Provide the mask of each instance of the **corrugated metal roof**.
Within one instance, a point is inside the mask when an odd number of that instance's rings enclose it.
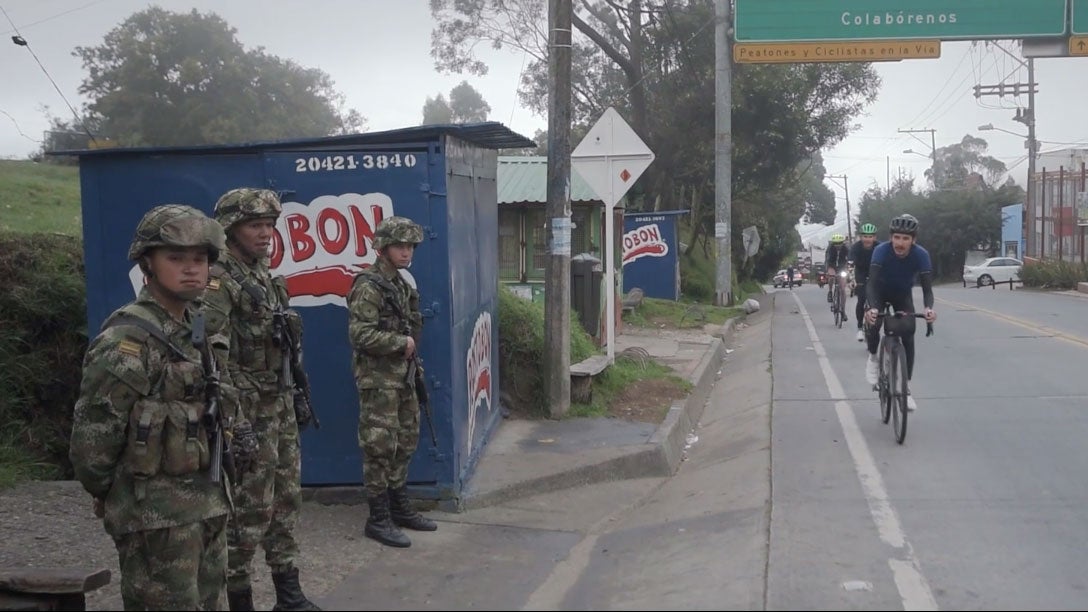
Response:
[[[497,172],[498,204],[533,203],[543,203],[547,201],[547,158],[542,156],[499,156]],[[571,202],[601,203],[600,199],[576,171],[571,171]]]
[[[140,155],[168,153],[190,154],[211,153],[236,153],[256,150],[319,147],[325,148],[339,146],[396,144],[432,140],[443,134],[448,134],[485,148],[498,149],[536,147],[536,142],[515,132],[498,122],[481,122],[466,124],[441,124],[417,126],[393,130],[317,138],[228,144],[178,147],[156,147],[110,148],[50,152],[57,155],[102,156]]]

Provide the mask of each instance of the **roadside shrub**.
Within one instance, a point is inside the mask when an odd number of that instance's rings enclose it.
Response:
[[[87,346],[85,285],[81,240],[70,236],[0,232],[0,312],[0,440],[15,447],[0,455],[6,459],[24,450],[30,457],[19,461],[35,464],[39,461],[55,464],[65,477],[71,475],[71,467],[67,457],[72,408],[78,395],[83,355]]]
[[[520,298],[504,286],[499,287],[499,348],[501,393],[508,408],[522,416],[533,418],[548,418],[550,414],[545,392],[543,373],[545,340],[544,333],[544,305]],[[585,359],[597,351],[593,341],[577,322],[577,313],[572,313],[570,338],[571,348],[571,364]]]
[[[705,260],[692,255],[682,254],[680,259],[681,293],[685,298],[699,302],[712,303],[715,296],[715,285],[716,281],[714,267]]]
[[[1078,282],[1088,282],[1088,265],[1081,263],[1076,263],[1061,261],[1043,261],[1023,266],[1020,272],[1020,277],[1026,286],[1048,289],[1075,289]]]

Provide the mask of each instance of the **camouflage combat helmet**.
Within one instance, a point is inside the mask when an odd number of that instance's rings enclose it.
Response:
[[[265,218],[277,219],[282,213],[282,205],[276,193],[270,190],[254,188],[237,188],[229,191],[222,195],[215,204],[214,211],[215,218],[227,233],[233,225],[245,220]]]
[[[209,251],[209,259],[213,262],[217,260],[221,251],[226,248],[224,231],[221,226],[199,210],[187,205],[169,204],[155,207],[146,213],[137,226],[128,254],[130,260],[136,261],[150,248],[164,246],[186,247],[205,246]]]
[[[379,251],[389,245],[401,243],[409,243],[415,245],[423,241],[423,232],[421,227],[406,217],[392,216],[383,220],[375,230],[372,244],[374,249]]]

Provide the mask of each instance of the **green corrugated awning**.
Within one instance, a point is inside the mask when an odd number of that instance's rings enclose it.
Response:
[[[547,203],[547,158],[542,156],[499,156],[497,172],[498,204],[531,203]],[[571,202],[603,204],[591,188],[576,171],[571,170]]]

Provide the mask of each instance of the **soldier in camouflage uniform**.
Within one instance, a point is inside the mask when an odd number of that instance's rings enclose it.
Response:
[[[282,326],[291,324],[294,338],[301,338],[301,318],[288,308],[288,296],[283,276],[271,277],[268,258],[275,222],[283,210],[276,194],[266,189],[240,188],[223,193],[215,205],[215,217],[226,232],[228,250],[213,267],[205,298],[210,328],[229,336],[230,351],[228,368],[231,386],[237,390],[238,408],[253,425],[259,441],[258,456],[250,472],[242,474],[235,489],[237,509],[228,532],[229,555],[227,581],[228,604],[231,610],[254,610],[250,574],[254,555],[259,543],[265,551],[265,560],[270,567],[276,594],[275,610],[320,610],[302,592],[295,562],[300,550],[293,534],[301,508],[301,462],[299,432],[311,415],[296,414],[293,389],[286,366],[287,344]]]
[[[125,610],[217,610],[225,584],[226,562],[226,528],[230,502],[225,479],[213,483],[208,429],[203,421],[206,406],[205,385],[211,381],[202,358],[202,318],[195,302],[204,291],[210,265],[226,247],[220,226],[193,207],[166,204],[150,210],[139,223],[128,256],[142,268],[146,281],[137,299],[111,314],[85,354],[80,395],[75,407],[69,455],[79,481],[93,497],[95,510],[117,546],[121,576],[121,589]],[[219,337],[217,349],[225,352],[225,340]]]
[[[421,227],[407,218],[394,216],[383,220],[375,230],[372,245],[378,254],[376,262],[355,277],[347,302],[349,313],[349,340],[353,350],[353,372],[360,398],[359,442],[364,456],[363,474],[370,513],[364,531],[365,535],[388,546],[409,547],[411,541],[398,527],[433,532],[438,526],[417,512],[411,505],[406,486],[409,463],[418,443],[420,424],[420,407],[413,380],[409,380],[422,328],[418,292],[408,284],[398,271],[410,265],[416,245],[424,239]]]

